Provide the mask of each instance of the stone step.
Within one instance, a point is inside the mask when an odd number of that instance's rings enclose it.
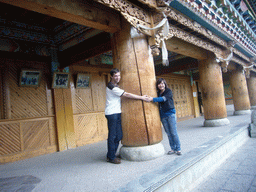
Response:
[[[155,169],[155,170],[136,179],[124,186],[114,191],[123,191],[136,192],[140,191],[147,192],[156,191],[163,192],[167,191],[176,192],[188,191],[199,183],[203,179],[211,173],[245,142],[249,138],[248,131],[248,127],[244,125],[241,128],[239,124],[236,129],[232,129],[227,135],[217,137],[190,151],[181,156],[173,161],[167,163],[163,165],[159,165],[159,168]]]

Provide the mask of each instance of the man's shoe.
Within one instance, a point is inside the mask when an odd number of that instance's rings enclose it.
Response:
[[[107,157],[107,162],[109,162],[115,164],[120,164],[121,162],[122,161],[118,158],[114,158],[116,159],[111,160],[108,158]]]
[[[177,156],[178,155],[182,155],[181,151],[176,151]]]

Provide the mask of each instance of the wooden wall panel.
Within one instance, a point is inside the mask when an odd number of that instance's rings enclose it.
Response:
[[[57,150],[57,145],[55,121],[52,95],[52,91],[50,87],[50,65],[44,62],[32,61],[27,61],[16,59],[9,59],[1,58],[1,64],[3,70],[1,74],[2,76],[0,86],[1,86],[2,106],[2,113],[0,121],[0,163],[10,162],[32,157],[49,153],[56,152]],[[19,87],[19,80],[21,69],[38,69],[42,71],[42,76],[40,86],[36,88],[34,87]]]
[[[71,66],[70,70],[74,77],[71,79],[71,83],[72,101],[74,117],[74,127],[76,138],[76,142],[77,146],[82,146],[87,144],[96,142],[107,139],[108,132],[107,125],[107,121],[105,117],[105,112],[106,88],[106,84],[108,80],[108,77],[105,72],[100,72],[102,73],[97,72],[98,68],[96,71],[91,69],[87,67],[77,66]],[[77,73],[86,73],[91,75],[91,81],[90,88],[84,89],[76,89],[75,85],[75,81]],[[100,69],[105,71],[107,69]]]
[[[0,163],[11,162],[50,153],[58,151],[57,150],[56,133],[54,125],[54,118],[49,117],[47,118],[41,118],[21,120],[11,120],[7,121],[1,120],[0,123]]]
[[[107,120],[105,116],[105,112],[101,112],[103,113],[98,113],[97,116],[97,121],[98,131],[99,137],[103,138],[100,140],[104,140],[107,139],[108,135]]]
[[[21,151],[20,131],[19,123],[14,123],[12,124],[0,124],[0,156],[2,156],[8,154],[16,153]]]
[[[92,74],[92,83],[91,81],[92,93],[93,105],[94,111],[104,111],[105,109],[106,91],[106,87],[105,76],[103,75],[96,74]]]
[[[49,128],[49,120],[47,119],[48,120],[29,121],[22,123],[21,122],[21,127],[23,136],[24,144],[24,150],[31,150],[38,148],[42,148],[50,145]]]
[[[93,106],[92,97],[92,93],[91,88],[87,88],[89,89],[76,89],[72,90],[75,94],[71,95],[73,96],[73,103],[74,109],[73,107],[74,114],[80,114],[94,111]]]
[[[8,73],[9,83],[10,98],[11,106],[11,118],[14,119],[22,118],[35,117],[40,117],[47,116],[48,112],[47,108],[46,87],[46,85],[45,76],[42,76],[40,85],[38,88],[24,87],[20,87],[18,86],[20,69],[18,68],[19,62],[14,65],[9,66],[9,75]]]
[[[91,111],[93,111],[92,95],[91,90],[92,89],[77,89],[76,92],[76,99],[77,103],[76,104],[78,111],[77,113],[83,113]]]
[[[86,114],[88,115],[83,115],[75,116],[75,123],[76,121],[75,128],[76,126],[75,130],[76,136],[77,146],[81,146],[88,143],[93,142],[94,142],[95,138],[97,138],[97,133],[98,129],[97,128],[96,115],[94,114]]]
[[[108,132],[107,129],[107,120],[106,120],[104,112],[100,112],[102,113],[92,113],[80,115],[74,115],[75,129],[77,145],[77,146],[81,146],[92,143],[107,139]]]

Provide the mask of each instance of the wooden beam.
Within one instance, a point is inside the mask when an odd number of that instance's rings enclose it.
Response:
[[[50,63],[51,61],[51,57],[49,56],[41,56],[34,54],[18,52],[14,52],[0,51],[0,58],[4,58],[13,59],[13,58],[18,59],[30,61],[37,61]]]
[[[56,0],[52,1],[46,0],[0,0],[1,2],[19,7],[47,15],[75,23],[104,31],[113,33],[121,29],[120,22],[120,17],[119,13],[113,10],[98,3],[92,1],[76,0]]]
[[[208,52],[205,50],[196,46],[186,42],[182,40],[175,37],[172,38],[167,40],[166,39],[166,44],[167,50],[173,52],[177,53],[194,58],[199,60],[203,60],[207,59]]]
[[[61,68],[75,64],[83,60],[91,58],[111,50],[111,41],[110,34],[106,33],[102,33],[100,34],[95,36],[81,43],[67,49],[61,52],[58,52],[58,57],[60,64]]]
[[[186,70],[197,68],[198,68],[198,61],[192,58],[185,58],[181,59],[171,62],[169,66],[157,65],[155,66],[156,76],[157,76],[170,73]]]

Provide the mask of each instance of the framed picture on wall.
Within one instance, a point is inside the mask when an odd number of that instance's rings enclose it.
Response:
[[[69,86],[70,79],[70,75],[69,73],[59,72],[55,72],[53,75],[52,89],[53,88],[68,88]]]
[[[81,73],[77,74],[76,88],[90,88],[90,86],[91,76],[88,74],[84,74]]]
[[[23,87],[37,87],[41,84],[40,83],[42,72],[39,70],[33,70],[31,69],[29,70],[24,69],[22,70],[21,71],[19,85]]]

